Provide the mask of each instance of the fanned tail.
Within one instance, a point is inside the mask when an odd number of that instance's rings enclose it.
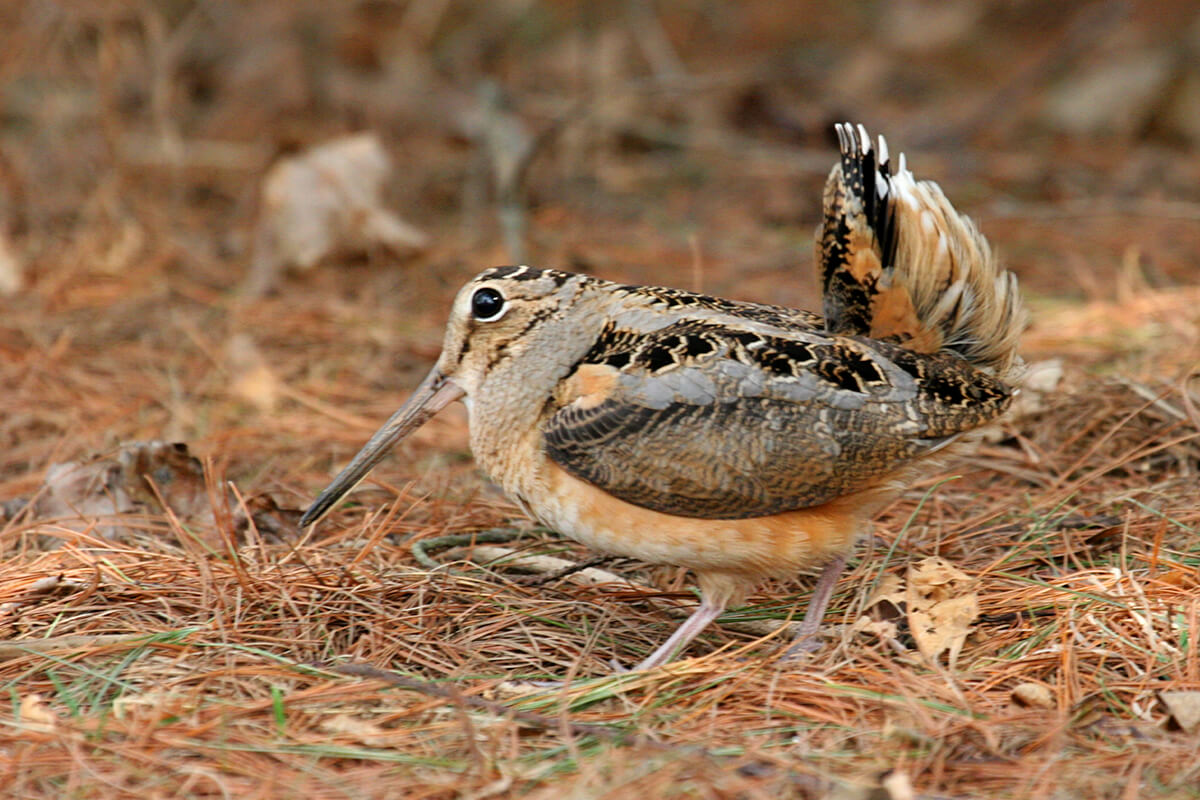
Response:
[[[822,273],[826,326],[831,332],[891,340],[917,352],[951,352],[998,378],[1012,377],[1020,366],[1016,345],[1025,320],[1015,276],[998,265],[986,240],[967,216],[958,214],[935,182],[914,180],[902,154],[894,175],[884,138],[873,148],[864,126],[836,125],[842,157],[829,176],[824,193],[824,223],[816,249]]]

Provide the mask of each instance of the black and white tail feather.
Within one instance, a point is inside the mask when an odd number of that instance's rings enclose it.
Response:
[[[1015,276],[999,266],[986,240],[967,216],[957,213],[936,182],[915,180],[902,153],[894,173],[884,137],[874,149],[864,126],[836,125],[842,155],[827,181],[824,198],[825,218],[818,242],[818,259],[822,272],[826,326],[832,332],[893,340],[920,352],[951,352],[984,371],[1001,378],[1013,377],[1021,367],[1016,345],[1025,320]]]

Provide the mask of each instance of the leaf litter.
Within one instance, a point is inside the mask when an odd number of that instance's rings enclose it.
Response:
[[[1006,83],[1006,115],[993,114],[995,91],[971,83],[974,47],[892,62],[888,44],[839,11],[748,4],[742,27],[653,4],[633,4],[638,31],[599,21],[594,43],[564,35],[538,51],[524,37],[555,34],[552,15],[497,38],[515,12],[504,3],[442,17],[449,3],[365,4],[339,19],[249,3],[230,16],[119,3],[111,11],[23,16],[7,30],[47,46],[9,50],[0,67],[12,81],[0,157],[8,241],[21,260],[20,280],[0,319],[0,677],[11,700],[0,713],[0,780],[12,796],[697,797],[1190,797],[1199,783],[1192,698],[1200,689],[1200,517],[1195,490],[1200,464],[1196,161],[1170,143],[1180,128],[1147,120],[1144,141],[1077,140],[1038,126],[1038,93]],[[541,263],[812,308],[808,235],[830,155],[826,122],[841,118],[819,64],[788,61],[787,14],[802,14],[842,90],[851,85],[886,132],[936,177],[1017,265],[1036,319],[1024,342],[1032,401],[948,476],[930,476],[885,512],[837,588],[823,648],[797,669],[775,660],[809,591],[805,580],[767,585],[663,671],[613,678],[609,661],[637,661],[695,600],[681,571],[617,560],[604,566],[620,583],[561,574],[595,554],[532,527],[473,471],[461,415],[436,420],[316,532],[295,531],[296,511],[395,406],[436,355],[447,298],[462,278],[505,257],[501,231],[453,187],[481,185],[454,119],[431,100],[490,58],[522,92],[511,110],[534,131],[564,126],[507,192],[526,220],[521,243]],[[331,222],[318,249],[254,249],[272,204],[249,213],[266,174],[353,131],[371,130],[397,169],[362,173],[366,208],[412,219],[428,239],[412,253]],[[1116,24],[1065,10],[1061,27],[1049,20],[1020,80],[1079,75],[1079,63],[1054,65]],[[1000,8],[954,25],[1025,37],[1026,25]],[[499,529],[514,530],[502,553],[432,543]],[[502,689],[512,679],[568,678],[567,686],[514,696]],[[258,257],[271,265],[260,296],[235,297]],[[293,120],[305,125],[300,148],[262,139]],[[744,49],[705,39],[707,26],[746,39]],[[302,46],[269,31],[322,31]],[[337,119],[331,108],[368,108],[359,118]],[[1144,107],[1175,108],[1185,92]],[[776,54],[748,69],[745,53]]]

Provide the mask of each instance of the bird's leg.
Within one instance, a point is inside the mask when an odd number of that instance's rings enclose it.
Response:
[[[726,609],[728,602],[722,594],[717,600],[703,593],[700,605],[684,622],[680,624],[669,638],[649,656],[631,670],[625,668],[615,660],[609,662],[618,674],[648,670],[658,667],[670,661],[678,650],[682,649],[698,635]],[[521,683],[538,688],[559,688],[564,685],[564,681],[522,681]]]
[[[725,610],[727,603],[722,599],[715,599],[707,593],[703,593],[700,605],[674,632],[659,648],[635,667],[633,671],[648,670],[662,665],[671,660],[677,651],[681,650],[698,635]]]
[[[819,577],[804,618],[800,624],[797,635],[783,656],[785,660],[797,658],[802,654],[812,652],[820,647],[820,639],[818,635],[823,618],[837,581],[846,565],[848,554],[843,553],[828,563]]]

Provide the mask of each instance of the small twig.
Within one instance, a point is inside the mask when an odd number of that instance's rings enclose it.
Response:
[[[445,549],[479,543],[505,543],[521,536],[521,532],[514,529],[495,528],[479,532],[464,534],[453,534],[421,540],[413,543],[411,547],[412,555],[417,562],[428,569],[438,569],[444,565],[433,559],[429,554],[430,549]]]
[[[540,587],[568,577],[581,572],[595,568],[615,560],[617,556],[601,555],[581,562],[574,563],[550,573],[541,575],[521,576],[513,578],[513,582],[529,587]]]
[[[560,576],[575,576],[572,582],[585,585],[612,585],[640,592],[654,593],[655,589],[634,583],[612,572],[595,568],[591,563],[600,559],[592,559],[585,562],[575,562],[555,556],[523,552],[508,548],[492,546],[475,547],[472,553],[473,561],[484,566],[505,567],[535,573],[538,586]],[[519,576],[511,580],[522,585],[530,585],[528,576]],[[615,557],[600,557],[608,561]]]
[[[29,640],[12,640],[0,642],[0,659],[9,659],[32,653],[41,653],[59,650],[75,650],[116,644],[135,643],[144,643],[148,637],[144,632],[134,634],[90,634],[68,635]]]

